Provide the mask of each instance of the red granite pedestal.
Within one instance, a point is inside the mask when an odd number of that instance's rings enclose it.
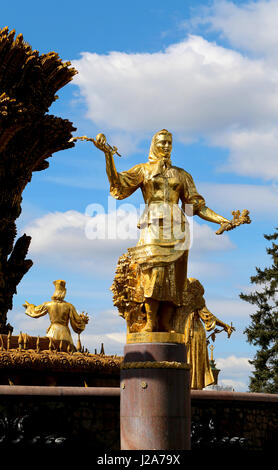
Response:
[[[121,426],[121,450],[190,450],[190,429],[191,425],[190,412],[190,370],[186,363],[186,349],[184,344],[166,343],[140,343],[135,344],[127,344],[125,347],[121,373],[121,399],[120,404]]]

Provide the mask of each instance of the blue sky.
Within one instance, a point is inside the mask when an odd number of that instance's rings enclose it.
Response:
[[[50,112],[71,120],[77,128],[77,135],[94,136],[103,130],[111,144],[117,145],[123,157],[116,160],[117,169],[123,170],[147,159],[151,135],[164,126],[174,134],[172,162],[191,173],[199,191],[205,198],[209,207],[228,218],[235,209],[250,209],[252,223],[220,237],[215,236],[216,226],[195,218],[193,247],[190,256],[189,275],[198,278],[206,288],[207,307],[221,319],[234,324],[236,331],[228,341],[224,333],[218,335],[215,344],[215,358],[221,370],[219,379],[223,385],[233,385],[237,391],[246,390],[250,371],[247,358],[252,358],[255,350],[247,343],[243,330],[249,324],[252,307],[239,299],[239,293],[250,289],[249,279],[257,266],[263,267],[269,263],[263,233],[272,233],[276,225],[278,201],[277,181],[278,119],[277,32],[278,6],[276,1],[160,1],[120,2],[106,1],[50,1],[46,3],[15,1],[10,7],[6,2],[1,8],[1,24],[22,33],[25,40],[42,53],[54,50],[65,60],[70,60],[79,72],[74,81],[58,93],[60,99],[51,107]],[[18,221],[18,231],[33,236],[29,255],[35,264],[19,285],[8,320],[14,327],[15,334],[21,331],[43,335],[48,325],[48,318],[33,320],[26,317],[22,305],[24,299],[38,305],[51,297],[53,290],[52,280],[66,279],[68,290],[67,298],[79,311],[86,310],[92,318],[83,335],[83,343],[92,351],[104,342],[106,352],[122,354],[126,326],[113,307],[110,288],[117,259],[128,247],[136,243],[136,232],[133,240],[89,240],[85,234],[87,220],[85,214],[88,204],[99,203],[108,211],[108,186],[103,155],[88,143],[78,143],[75,148],[54,154],[46,171],[35,173],[23,196],[22,214]],[[116,204],[117,210],[129,210],[121,205],[127,201],[138,207],[142,202],[142,195],[135,193],[130,199]],[[101,219],[104,224],[113,217],[113,212]]]

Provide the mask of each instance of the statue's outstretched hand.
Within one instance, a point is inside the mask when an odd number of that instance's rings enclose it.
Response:
[[[231,325],[225,325],[225,328],[224,328],[227,333],[228,337],[229,339],[233,331],[235,331],[235,329],[232,325],[232,322]]]
[[[87,312],[82,311],[82,312],[83,313],[79,314],[79,318],[86,324],[88,324],[89,320],[89,317]]]
[[[92,139],[93,142],[96,147],[104,152],[106,152],[110,150],[107,144],[107,142],[106,138],[104,134],[101,133],[97,135],[95,139]]]
[[[228,231],[233,229],[234,228],[236,227],[232,226],[232,225],[231,221],[227,222],[225,222],[221,223],[220,227],[215,233],[218,235],[222,234],[224,231]]]
[[[86,141],[93,142],[96,147],[105,153],[110,153],[111,155],[118,154],[116,155],[121,156],[118,152],[118,151],[117,147],[113,146],[113,147],[107,143],[107,140],[104,134],[100,133],[96,136],[96,138],[95,139],[84,136],[78,137],[74,137],[69,140],[69,142],[77,142],[78,140],[82,141]]]
[[[238,226],[242,224],[250,224],[251,220],[249,216],[249,211],[245,209],[244,209],[241,214],[239,210],[235,211],[232,212],[233,218],[232,220],[225,222],[221,223],[220,227],[215,233],[218,235],[222,234],[224,231],[228,231],[232,230]]]
[[[105,153],[109,153],[113,156],[114,154],[118,154],[116,155],[121,156],[118,152],[118,151],[117,147],[113,146],[113,148],[109,143],[108,145],[107,140],[104,134],[101,133],[97,135],[95,139],[92,139],[94,145]]]

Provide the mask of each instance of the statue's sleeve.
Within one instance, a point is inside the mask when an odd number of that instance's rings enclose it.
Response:
[[[86,326],[86,322],[82,320],[73,305],[70,305],[70,323],[72,328],[76,333],[80,333],[84,330]]]
[[[185,172],[183,174],[183,192],[181,198],[183,206],[187,204],[193,206],[193,215],[197,213],[201,208],[205,206],[205,201],[204,197],[199,194],[197,190],[192,177],[189,173]]]
[[[208,310],[206,306],[203,309],[198,311],[199,315],[205,326],[205,328],[208,332],[209,331],[215,328],[217,320],[217,318]]]
[[[120,200],[126,198],[132,194],[132,193],[138,189],[143,181],[143,168],[142,164],[138,164],[130,169],[117,174],[117,179],[113,183],[110,179],[110,194],[115,198]]]
[[[47,314],[48,313],[47,302],[43,303],[43,304],[36,306],[32,304],[28,304],[27,309],[26,307],[25,313],[29,316],[33,318],[38,318]]]

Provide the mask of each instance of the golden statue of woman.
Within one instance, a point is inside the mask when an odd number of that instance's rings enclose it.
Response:
[[[127,171],[117,172],[113,156],[118,150],[107,144],[105,136],[101,133],[95,139],[81,138],[93,141],[97,148],[104,152],[106,160],[106,170],[110,185],[110,194],[117,199],[125,199],[140,188],[147,207],[139,221],[140,237],[137,245],[120,258],[112,288],[114,295],[114,303],[118,308],[120,313],[127,321],[129,332],[169,332],[184,333],[185,316],[182,307],[186,305],[187,287],[187,266],[190,237],[189,225],[185,213],[190,207],[193,214],[203,219],[220,225],[218,233],[229,230],[242,223],[250,223],[247,210],[240,222],[235,223],[216,213],[206,206],[205,199],[198,192],[191,175],[184,170],[172,165],[171,159],[172,143],[172,134],[164,128],[153,136],[147,162],[135,166]],[[177,315],[182,316],[183,321],[177,321]]]

